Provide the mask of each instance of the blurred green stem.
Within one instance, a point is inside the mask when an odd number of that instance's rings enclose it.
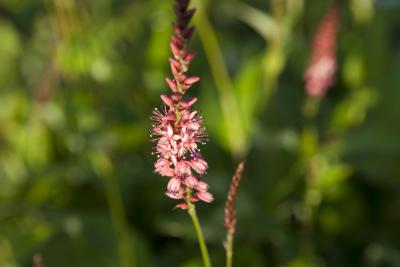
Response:
[[[195,205],[190,201],[191,195],[189,190],[187,190],[186,198],[188,206],[188,212],[192,220],[198,240],[202,256],[204,267],[210,267],[212,266],[206,244],[204,238],[200,223],[195,209]]]
[[[321,99],[320,97],[316,97],[308,96],[305,103],[303,107],[303,114],[304,118],[308,121],[305,122],[312,123],[315,118],[319,112]]]
[[[107,201],[108,202],[111,219],[115,229],[118,242],[118,247],[122,265],[124,267],[132,267],[136,266],[135,264],[134,249],[131,242],[130,234],[127,220],[124,211],[124,205],[119,187],[113,175],[113,166],[109,158],[105,153],[98,152],[91,155],[92,164],[96,172],[103,180],[105,188]]]
[[[305,176],[305,187],[303,205],[304,209],[303,220],[303,227],[302,250],[303,256],[314,262],[317,254],[314,242],[314,220],[322,197],[318,181],[320,171],[320,167],[317,160],[318,156],[321,152],[318,129],[316,125],[316,120],[320,109],[321,99],[320,97],[307,96],[303,106],[303,113],[304,125],[302,133],[302,149],[300,157],[305,164],[304,174]]]
[[[198,13],[195,17],[195,20],[199,34],[200,39],[203,45],[207,59],[209,63],[214,80],[219,94],[219,98],[221,105],[227,132],[230,147],[233,153],[236,157],[241,158],[245,152],[246,148],[246,140],[240,114],[234,93],[234,87],[229,75],[216,35],[204,9],[204,7],[201,1],[195,1],[198,9]]]

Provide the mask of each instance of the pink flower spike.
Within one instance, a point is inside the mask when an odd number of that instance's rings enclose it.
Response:
[[[187,85],[191,85],[199,81],[201,79],[198,77],[189,77],[185,79],[184,83]]]
[[[181,182],[179,178],[174,177],[170,179],[167,186],[168,191],[173,192],[178,192],[180,188],[181,184]]]
[[[171,108],[174,108],[174,103],[172,99],[165,95],[162,95],[160,96],[164,103]]]
[[[194,32],[195,28],[188,25],[196,9],[189,9],[189,0],[175,0],[174,9],[176,16],[176,21],[172,24],[174,33],[171,37],[170,42],[170,47],[172,55],[169,59],[172,75],[164,80],[173,93],[166,95],[160,95],[163,102],[162,109],[154,109],[151,118],[154,122],[150,136],[155,144],[154,150],[157,155],[157,159],[154,165],[154,170],[162,176],[167,176],[169,179],[167,185],[166,195],[171,198],[181,200],[175,208],[187,209],[191,204],[200,200],[207,202],[213,201],[213,197],[208,191],[208,185],[200,179],[196,172],[200,175],[205,174],[208,167],[207,162],[203,159],[198,149],[199,143],[204,144],[205,137],[207,133],[203,125],[203,119],[192,107],[196,102],[198,98],[192,97],[188,98],[184,96],[187,90],[194,84],[198,82],[201,78],[194,76],[187,76],[190,64],[197,54],[188,50],[188,43]]]
[[[204,191],[201,191],[196,194],[196,195],[199,199],[205,202],[210,203],[214,200],[213,196],[208,192]]]

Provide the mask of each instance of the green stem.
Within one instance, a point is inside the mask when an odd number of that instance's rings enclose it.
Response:
[[[190,200],[191,196],[190,192],[191,191],[187,190],[186,201],[187,199],[188,208],[188,212],[192,220],[195,230],[199,244],[201,252],[204,265],[204,267],[212,267],[209,255],[205,242],[200,223],[196,213],[195,206]]]
[[[226,255],[226,267],[232,267],[233,249],[233,234],[228,232],[227,238],[224,245],[225,245]]]
[[[322,98],[318,97],[309,96],[306,100],[303,109],[303,116],[308,124],[314,124],[314,121],[320,109],[321,99]]]

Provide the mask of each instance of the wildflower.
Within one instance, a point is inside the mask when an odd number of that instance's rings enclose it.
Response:
[[[333,0],[334,2],[325,15],[316,32],[314,35],[312,45],[312,52],[310,64],[304,75],[306,83],[306,91],[309,95],[321,97],[325,95],[330,86],[333,84],[337,66],[336,59],[336,42],[337,26],[339,18],[339,0]]]
[[[156,143],[155,152],[159,158],[155,164],[155,171],[162,176],[170,177],[168,182],[166,195],[174,199],[185,200],[186,202],[176,205],[177,208],[188,209],[188,202],[195,202],[199,200],[209,203],[213,201],[213,197],[208,191],[208,185],[198,177],[193,175],[193,171],[200,175],[206,174],[208,166],[207,162],[203,158],[199,149],[199,143],[205,144],[206,131],[203,125],[203,119],[197,112],[192,110],[192,106],[197,102],[197,98],[183,98],[186,91],[199,81],[199,77],[186,75],[189,67],[196,54],[187,49],[188,43],[194,31],[194,27],[189,27],[188,25],[191,18],[195,13],[195,9],[188,9],[189,0],[175,0],[174,9],[177,19],[173,26],[174,35],[172,35],[170,45],[172,56],[169,60],[173,78],[166,78],[166,82],[172,92],[170,95],[160,95],[165,107],[162,110],[154,109],[152,119],[155,124],[153,125],[152,134]]]

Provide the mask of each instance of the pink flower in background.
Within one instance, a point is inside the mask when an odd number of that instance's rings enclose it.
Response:
[[[155,123],[152,130],[152,135],[155,139],[156,145],[155,149],[158,159],[155,165],[155,171],[162,176],[170,177],[168,182],[166,195],[171,198],[176,199],[183,199],[186,201],[195,202],[199,200],[209,203],[213,201],[213,197],[208,191],[208,185],[198,177],[193,175],[193,171],[199,175],[205,174],[209,165],[203,158],[198,147],[198,143],[204,144],[206,132],[203,126],[203,119],[197,112],[192,110],[192,106],[197,100],[197,98],[184,98],[185,92],[194,84],[198,82],[201,78],[187,76],[189,65],[195,56],[195,53],[188,50],[187,45],[194,31],[194,27],[189,27],[188,24],[191,18],[195,14],[195,9],[188,9],[189,0],[175,0],[174,9],[177,19],[173,26],[174,35],[172,36],[170,45],[173,57],[169,58],[173,78],[166,78],[166,81],[172,92],[171,96],[161,95],[161,99],[165,105],[162,110],[154,109],[152,119]],[[188,206],[187,202],[177,204],[178,208],[186,209]],[[189,194],[191,199],[186,199]]]
[[[332,86],[337,67],[336,58],[336,37],[339,18],[340,5],[338,0],[333,0],[333,3],[325,15],[316,32],[313,38],[312,49],[312,53],[309,67],[306,71],[304,76],[306,83],[306,91],[309,95],[321,97],[325,95],[330,86]]]

